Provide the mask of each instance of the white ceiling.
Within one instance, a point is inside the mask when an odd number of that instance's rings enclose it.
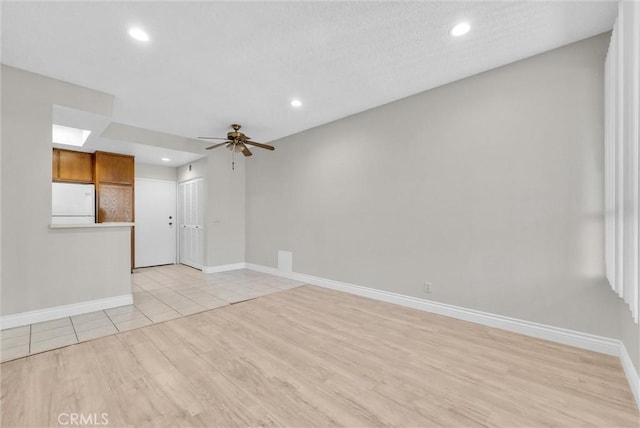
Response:
[[[121,2],[2,2],[2,63],[114,94],[116,99],[112,121],[186,137],[205,135],[225,136],[230,123],[243,123],[243,130],[257,141],[267,142],[440,85],[612,29],[617,2],[539,2]],[[126,32],[131,25],[141,26],[150,34],[151,42],[146,44],[130,39]],[[455,39],[448,34],[451,27],[464,19],[473,27],[467,35]],[[295,109],[288,104],[293,97],[303,100],[303,108]]]
[[[63,106],[54,105],[52,111],[52,123],[65,126],[92,131],[82,147],[53,143],[53,147],[92,153],[98,150],[130,155],[135,157],[136,163],[153,164],[175,167],[187,164],[205,156],[202,150],[197,152],[190,152],[182,150],[173,150],[168,148],[104,137],[103,133],[111,123],[110,118],[95,114]],[[168,162],[162,159],[169,159]]]

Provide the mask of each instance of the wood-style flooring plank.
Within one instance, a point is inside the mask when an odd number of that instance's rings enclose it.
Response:
[[[2,367],[1,426],[55,426],[60,412],[91,414],[109,413],[109,426],[199,427],[264,427],[493,426],[638,426],[638,411],[617,358],[441,316],[316,287],[304,286],[233,305],[4,363]]]

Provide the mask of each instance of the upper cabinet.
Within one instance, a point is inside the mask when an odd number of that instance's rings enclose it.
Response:
[[[93,174],[93,154],[53,148],[53,158],[52,179],[55,181],[85,183],[93,183],[94,179]]]
[[[106,183],[126,185],[134,185],[134,157],[126,155],[95,151],[95,163],[96,183]]]
[[[119,221],[134,222],[134,217],[133,203],[134,199],[134,156],[97,151],[95,153],[95,179],[97,202],[97,223]]]

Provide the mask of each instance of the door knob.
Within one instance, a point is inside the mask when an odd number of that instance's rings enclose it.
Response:
[[[169,216],[169,219],[172,219],[172,216]]]
[[[172,222],[169,222],[170,227],[172,224]]]

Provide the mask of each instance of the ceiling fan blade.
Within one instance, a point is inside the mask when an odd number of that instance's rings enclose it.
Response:
[[[245,157],[253,155],[252,154],[252,152],[242,143],[240,143],[239,146],[240,147],[242,152]]]
[[[206,148],[205,150],[210,150],[224,145],[229,143],[229,141],[225,141],[225,142],[217,144],[215,144],[211,146]]]
[[[276,149],[272,146],[252,141],[246,141],[243,143],[250,145],[261,148],[273,151]]]
[[[227,138],[217,137],[196,137],[199,139],[212,139],[227,140]]]

